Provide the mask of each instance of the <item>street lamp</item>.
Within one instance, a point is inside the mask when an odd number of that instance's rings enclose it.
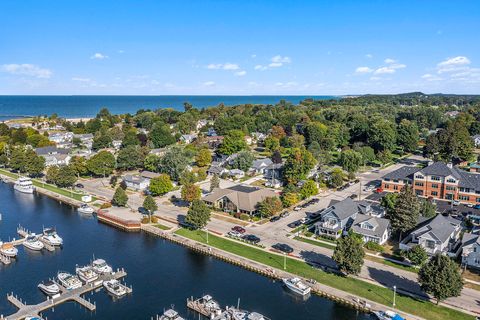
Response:
[[[395,304],[396,298],[396,287],[394,284],[393,288],[394,292],[393,299],[393,307],[395,307],[396,303]]]
[[[287,255],[284,251],[283,255],[284,253],[284,270],[286,270],[286,257]]]
[[[205,228],[206,234],[206,241],[208,245],[209,242],[209,233],[207,228]]]

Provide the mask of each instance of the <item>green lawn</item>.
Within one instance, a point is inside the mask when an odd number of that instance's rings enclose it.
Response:
[[[295,236],[294,239],[300,241],[314,245],[322,247],[333,250],[335,249],[335,246],[322,242],[309,239],[301,237]]]
[[[388,306],[392,304],[393,292],[389,289],[377,286],[367,282],[353,278],[347,278],[323,272],[306,264],[307,263],[291,258],[287,258],[287,271],[306,278],[312,278],[323,284],[369,299]],[[426,319],[444,320],[453,319],[459,320],[468,319],[473,320],[474,317],[458,311],[442,306],[437,306],[431,302],[415,299],[397,294],[396,304],[399,309],[405,312],[417,315]],[[217,248],[264,264],[276,268],[283,269],[283,261],[284,257],[270,252],[255,248],[250,247],[233,241],[210,234],[209,237],[209,245]],[[174,233],[202,243],[206,243],[206,235],[204,231],[194,231],[186,229],[179,229]]]
[[[158,224],[153,225],[156,227],[162,230],[169,230],[173,228],[160,224],[156,223]]]

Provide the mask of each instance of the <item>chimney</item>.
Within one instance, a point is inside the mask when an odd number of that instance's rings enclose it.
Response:
[[[447,167],[451,169],[453,168],[453,165],[450,161],[448,164],[447,162]]]

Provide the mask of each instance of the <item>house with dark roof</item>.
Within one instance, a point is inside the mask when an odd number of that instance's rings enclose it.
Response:
[[[470,267],[480,269],[480,235],[476,234],[468,233],[464,233],[462,241],[462,264]]]
[[[411,167],[405,166],[389,173],[382,177],[382,188],[388,192],[400,192],[405,185],[411,185],[418,196],[427,197],[431,197],[436,199],[455,200],[465,203],[475,204],[480,203],[480,174],[468,172],[452,165],[441,162],[434,162],[424,168]]]
[[[317,235],[330,237],[336,239],[340,238],[343,232],[348,230],[359,213],[358,204],[350,198],[347,198],[338,202],[323,210],[320,221],[314,224],[315,232]]]
[[[460,237],[462,228],[461,227],[461,221],[441,214],[438,214],[437,216],[422,223],[405,238],[401,241],[399,246],[401,250],[410,250],[414,245],[419,245],[425,249],[428,254],[433,255],[437,253],[447,254],[452,257],[458,256],[461,248],[461,242]]]
[[[265,158],[261,159],[258,159],[254,160],[249,170],[251,173],[256,174],[262,174],[264,173],[266,168],[273,164],[272,160],[269,158]]]
[[[356,233],[362,236],[364,242],[374,242],[383,245],[387,241],[390,236],[390,221],[387,219],[363,214],[359,214],[354,220],[350,229]]]
[[[229,212],[252,214],[257,213],[257,204],[268,197],[277,197],[277,194],[273,191],[268,189],[243,185],[236,185],[226,189],[216,188],[209,194],[203,197],[202,200],[208,205],[214,208]]]

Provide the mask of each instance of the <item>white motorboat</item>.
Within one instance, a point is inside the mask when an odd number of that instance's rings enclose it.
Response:
[[[41,318],[34,316],[29,316],[25,317],[25,320],[42,320]]]
[[[14,185],[14,189],[18,191],[23,193],[27,193],[31,194],[33,193],[35,188],[34,187],[31,179],[27,177],[19,177],[16,181]]]
[[[120,283],[121,282],[115,279],[111,279],[113,280],[109,280],[103,281],[103,285],[107,291],[116,297],[121,297],[125,295],[128,291],[127,292],[127,287]]]
[[[299,278],[293,277],[295,278],[283,278],[282,280],[286,287],[295,293],[296,293],[303,296],[307,295],[311,292],[311,288],[303,283]]]
[[[60,291],[60,287],[54,282],[50,280],[49,281],[43,282],[38,285],[38,288],[43,292],[48,295],[55,295],[59,293]]]
[[[205,310],[211,314],[216,315],[221,313],[222,309],[219,303],[215,300],[214,300],[212,296],[208,295],[204,295],[203,297],[198,300],[199,305]]]
[[[96,273],[100,274],[104,274],[111,273],[112,271],[112,267],[107,264],[105,260],[101,259],[97,259],[93,261],[91,266]]]
[[[86,204],[84,203],[82,204],[81,204],[79,208],[77,210],[78,212],[86,214],[90,214],[94,213],[94,209]]]
[[[68,290],[76,289],[81,287],[82,283],[78,277],[69,273],[65,272],[59,272],[57,276],[57,277],[60,282],[60,284]]]
[[[49,244],[55,246],[59,246],[63,245],[63,239],[59,236],[54,228],[44,228],[43,231],[42,239]]]
[[[89,283],[94,281],[98,279],[99,275],[95,272],[91,266],[86,266],[82,267],[77,267],[76,269],[76,273],[81,280],[86,283]]]
[[[375,315],[377,319],[382,320],[405,320],[405,319],[396,313],[392,311],[388,310],[384,311],[374,311],[373,314]]]
[[[34,233],[28,235],[27,236],[23,242],[23,245],[27,248],[31,250],[38,251],[42,250],[44,248],[44,244],[40,241],[39,242],[38,236]]]
[[[233,307],[227,307],[225,311],[221,314],[218,316],[212,318],[215,320],[268,320],[270,319],[266,317],[259,313],[255,312],[251,312],[243,310]]]
[[[0,242],[0,253],[8,257],[12,258],[16,257],[18,253],[18,249],[10,243],[6,243]]]
[[[164,311],[163,315],[158,318],[160,320],[184,320],[176,311],[172,309],[167,309],[169,310]]]

